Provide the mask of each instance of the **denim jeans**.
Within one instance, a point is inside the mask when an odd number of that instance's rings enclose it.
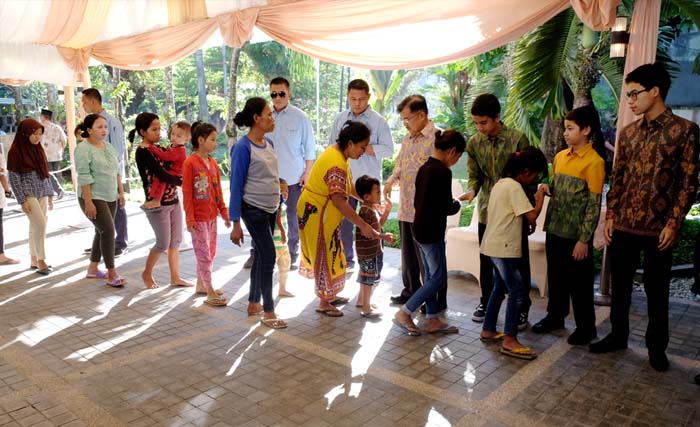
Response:
[[[447,286],[447,275],[445,249],[445,241],[437,243],[427,244],[418,243],[419,250],[423,264],[425,275],[425,279],[423,285],[413,294],[402,308],[409,315],[416,311],[424,302],[426,305],[426,318],[436,318],[438,311],[438,302],[437,295],[440,290]]]
[[[520,258],[504,258],[490,257],[493,266],[494,286],[487,305],[485,318],[482,329],[492,332],[497,332],[496,326],[501,305],[506,293],[508,294],[508,299],[506,310],[504,333],[509,336],[516,337],[518,330],[518,319],[525,297],[525,289],[519,267],[520,263]]]
[[[252,303],[259,303],[262,297],[264,312],[274,312],[273,285],[273,272],[276,260],[276,254],[273,236],[277,212],[270,213],[243,202],[241,208],[241,217],[252,239],[252,243],[255,248],[255,255],[250,277],[250,288],[248,301]]]

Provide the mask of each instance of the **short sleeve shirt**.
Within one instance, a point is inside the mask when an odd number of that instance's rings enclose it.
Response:
[[[511,178],[501,178],[494,186],[490,195],[488,209],[488,224],[481,245],[481,253],[488,256],[500,258],[518,258],[522,257],[521,246],[523,220],[521,216],[533,209],[520,183]]]

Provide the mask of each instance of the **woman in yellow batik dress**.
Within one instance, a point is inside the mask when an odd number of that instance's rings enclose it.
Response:
[[[339,317],[344,314],[330,303],[344,287],[346,268],[339,227],[342,220],[346,218],[358,227],[365,237],[375,237],[379,234],[357,214],[348,203],[348,197],[352,196],[357,197],[353,185],[348,160],[360,158],[369,143],[370,131],[363,123],[348,121],[341,130],[336,143],[326,149],[318,158],[314,164],[309,178],[298,201],[297,210],[299,221],[300,244],[302,253],[302,267],[312,271],[314,276],[316,293],[319,298],[319,305],[316,311],[331,317]]]

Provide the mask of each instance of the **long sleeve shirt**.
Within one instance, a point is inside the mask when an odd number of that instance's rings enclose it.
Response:
[[[278,158],[279,176],[290,185],[298,184],[306,168],[306,161],[316,160],[315,142],[312,125],[306,114],[298,108],[289,104],[282,111],[278,112],[273,108],[273,116],[275,120],[275,127],[274,131],[265,135],[269,139],[273,141]]]
[[[53,189],[48,178],[41,178],[39,174],[35,171],[24,173],[9,171],[9,183],[18,204],[23,204],[26,200],[26,198],[31,197],[39,198],[44,197],[53,197]]]
[[[151,153],[148,148],[138,147],[135,154],[135,159],[142,182],[145,195],[147,200],[151,200],[149,196],[149,188],[155,176],[162,182],[166,184],[166,188],[161,200],[161,205],[172,205],[178,203],[177,186],[181,185],[182,181],[180,177],[168,174],[163,167],[162,162]]]
[[[108,126],[108,131],[107,140],[114,148],[117,154],[119,161],[119,174],[123,179],[125,175],[125,166],[126,144],[123,127],[120,121],[109,114],[104,109],[98,114],[102,117],[106,119]]]
[[[415,214],[412,228],[415,239],[420,243],[426,244],[444,242],[445,236],[447,217],[460,211],[460,202],[453,199],[451,190],[452,172],[443,162],[433,157],[430,157],[418,171],[415,185],[416,189],[414,202]]]
[[[544,226],[544,230],[560,237],[575,240],[584,243],[590,242],[598,222],[602,197],[602,191],[605,178],[605,162],[595,151],[590,143],[575,151],[571,148],[560,151],[555,157],[552,170],[553,178],[551,187],[552,197],[549,203]]]
[[[697,168],[699,148],[699,130],[698,125],[673,114],[669,108],[650,122],[644,117],[626,126],[621,133],[618,142],[619,146],[613,171],[611,187],[607,195],[607,208],[606,219],[613,219],[614,229],[638,235],[657,236],[665,226],[677,231],[681,226],[695,198],[697,189]]]
[[[365,153],[359,159],[350,159],[350,167],[354,180],[364,175],[368,175],[382,181],[382,159],[393,156],[394,145],[389,126],[384,118],[369,106],[360,115],[356,116],[349,109],[338,114],[335,120],[332,131],[330,135],[329,145],[335,144],[339,134],[345,122],[349,120],[361,122],[371,130],[370,143],[376,154],[372,155]]]
[[[187,226],[193,226],[198,222],[206,222],[215,220],[219,214],[225,220],[229,220],[229,214],[223,199],[219,168],[215,159],[210,156],[207,161],[197,154],[192,154],[185,161],[183,165],[183,182],[182,186],[185,215]]]
[[[56,162],[62,160],[64,151],[66,144],[66,136],[62,129],[57,125],[51,122],[46,123],[48,124],[44,124],[44,130],[41,141],[42,146],[44,149],[48,162]]]
[[[398,216],[399,221],[413,223],[415,212],[414,204],[416,175],[419,169],[427,160],[431,155],[434,147],[435,133],[438,129],[431,120],[417,135],[407,135],[403,138],[392,175],[387,180],[387,184],[393,184],[398,182],[400,187],[399,199]]]
[[[244,202],[269,213],[273,213],[278,209],[280,192],[277,157],[272,142],[266,139],[263,147],[254,144],[245,134],[231,149],[231,168],[229,214],[232,221],[240,221],[241,207]]]
[[[509,155],[517,151],[521,151],[530,144],[526,137],[521,133],[502,124],[500,132],[494,137],[478,134],[471,137],[468,142],[466,150],[468,157],[467,161],[468,173],[468,191],[473,190],[477,196],[478,206],[478,219],[480,223],[487,224],[489,198],[491,190],[495,184],[502,176],[502,172]]]

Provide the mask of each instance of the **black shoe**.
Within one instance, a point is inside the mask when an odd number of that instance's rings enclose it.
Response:
[[[251,269],[254,261],[254,254],[252,250],[251,251],[249,258],[244,262],[243,268],[246,269]]]
[[[659,352],[655,352],[649,351],[649,362],[652,368],[660,372],[666,372],[669,368],[669,361],[664,351]]]
[[[700,374],[699,374],[695,376],[694,380],[696,384],[700,385]]]
[[[485,315],[485,307],[484,305],[480,303],[475,309],[474,313],[473,311],[472,321],[477,323],[481,323],[484,321]]]
[[[406,303],[408,300],[410,298],[403,295],[398,295],[396,296],[391,296],[390,299],[392,304],[402,305]]]
[[[693,284],[690,289],[692,293],[696,295],[700,295],[700,278],[696,277]]]
[[[87,248],[83,250],[83,253],[86,254],[91,254],[92,248]]]
[[[519,331],[522,331],[526,329],[529,325],[528,319],[529,317],[529,313],[527,312],[523,312],[519,314],[517,327]]]
[[[576,329],[567,339],[568,344],[573,345],[588,345],[592,340],[596,338],[597,335],[595,331],[591,332],[586,332],[579,329]],[[532,327],[533,331],[534,331],[534,326]]]
[[[564,329],[564,321],[557,322],[552,320],[548,317],[544,317],[543,319],[536,323],[532,326],[531,331],[538,334],[542,334],[551,332],[560,329]]]
[[[124,254],[128,252],[128,250],[125,246],[125,248],[121,248],[115,249],[115,255],[114,253],[115,258],[119,257]]]
[[[593,353],[605,353],[623,350],[627,348],[627,344],[626,339],[624,342],[615,338],[612,334],[608,334],[608,335],[599,341],[591,344],[589,344],[589,351]]]
[[[290,267],[290,271],[294,271],[298,270],[299,266],[295,264],[291,264]]]

